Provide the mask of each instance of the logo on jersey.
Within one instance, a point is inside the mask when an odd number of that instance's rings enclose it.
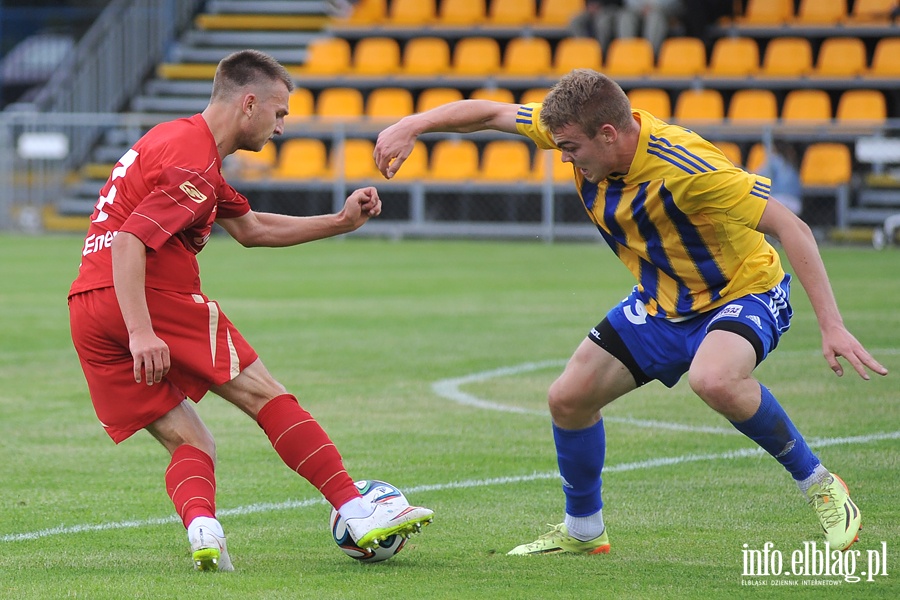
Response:
[[[200,192],[190,181],[186,181],[179,186],[179,187],[191,200],[199,204],[207,200],[207,196]]]
[[[742,310],[742,305],[731,304],[726,306],[722,309],[715,316],[712,320],[714,321],[720,318],[727,317],[738,317]]]
[[[759,317],[759,316],[750,314],[746,317],[753,322],[759,329],[762,329],[761,321]]]

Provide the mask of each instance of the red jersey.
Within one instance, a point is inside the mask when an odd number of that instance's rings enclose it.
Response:
[[[147,246],[146,288],[187,293],[200,293],[199,267],[196,257],[208,240],[216,217],[235,218],[250,212],[249,202],[225,181],[221,173],[222,165],[213,135],[202,116],[198,114],[192,117],[163,123],[152,128],[119,160],[101,191],[83,247],[79,274],[71,286],[69,295],[113,285],[111,242],[119,232],[127,232],[139,238]]]

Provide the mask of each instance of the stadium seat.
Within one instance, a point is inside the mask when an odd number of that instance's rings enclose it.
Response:
[[[240,179],[247,180],[258,180],[269,176],[275,166],[277,153],[275,145],[272,141],[268,141],[259,152],[255,152],[246,150],[238,150],[232,156],[232,167]]]
[[[536,18],[536,7],[535,0],[491,0],[488,10],[488,16],[486,24],[490,26],[509,27],[521,27],[533,23]]]
[[[397,120],[414,112],[412,93],[407,88],[391,87],[373,89],[367,97],[365,105],[365,116],[371,119]]]
[[[486,18],[486,5],[485,0],[441,0],[440,5],[437,22],[440,26],[465,27],[483,24]]]
[[[343,145],[337,144],[332,150],[331,168],[334,173],[343,173],[345,178],[349,180],[368,180],[372,179],[383,180],[383,178],[375,165],[373,158],[374,142],[369,139],[345,139]]]
[[[425,179],[429,177],[428,166],[428,154],[426,144],[420,140],[416,140],[414,144],[413,149],[398,172],[394,176],[390,181],[404,182],[407,181]]]
[[[814,25],[818,26],[827,25],[834,25],[845,19],[848,13],[846,0],[800,0],[796,16],[793,22],[794,25]]]
[[[430,170],[431,178],[444,181],[463,181],[478,178],[479,162],[478,148],[473,141],[465,139],[445,139],[436,141],[431,151]]]
[[[614,38],[609,45],[604,66],[604,72],[612,77],[638,77],[651,74],[654,69],[654,53],[652,44],[648,39],[641,37],[636,38]]]
[[[334,37],[330,38],[320,38],[312,41],[308,47],[307,61],[302,67],[301,71],[302,75],[321,76],[333,76],[345,74],[350,69],[351,61],[351,49],[349,41],[343,38]]]
[[[859,38],[853,37],[830,37],[822,40],[815,67],[811,75],[832,78],[854,77],[866,72],[867,68],[865,43]]]
[[[836,120],[840,123],[882,123],[887,117],[887,107],[884,93],[879,90],[865,89],[856,89],[843,92],[838,101],[836,112]]]
[[[758,89],[745,88],[736,91],[730,99],[727,112],[727,117],[732,124],[757,124],[774,123],[778,117],[777,100],[773,91],[766,89]]]
[[[436,19],[436,5],[435,0],[391,0],[387,18],[384,23],[391,26],[408,27],[419,27],[432,24]]]
[[[327,152],[324,142],[318,139],[304,138],[293,138],[285,141],[279,150],[276,167],[272,175],[277,179],[321,179],[326,178],[330,175],[327,163]]]
[[[813,69],[812,48],[809,38],[801,37],[775,37],[768,42],[764,55],[760,75],[764,77],[803,77]]]
[[[789,21],[793,18],[794,10],[793,0],[747,0],[744,14],[736,18],[735,22],[739,24],[758,26],[761,25],[779,25]]]
[[[674,117],[677,122],[715,122],[724,120],[724,103],[721,93],[714,89],[689,89],[681,92],[678,96],[675,103]]]
[[[394,75],[400,71],[400,48],[399,43],[396,39],[389,37],[365,37],[358,41],[353,51],[353,59],[352,74],[364,76],[379,76]]]
[[[387,0],[358,0],[354,4],[352,11],[347,17],[337,19],[339,24],[352,26],[369,26],[383,23],[386,20],[388,12],[387,7]]]
[[[830,122],[832,116],[832,109],[830,97],[824,90],[814,89],[797,89],[787,92],[781,111],[781,120],[786,124],[804,124]]]
[[[510,140],[494,140],[486,143],[482,153],[481,167],[479,175],[482,180],[493,182],[518,182],[528,180],[531,176],[531,159],[528,145],[524,141]]]
[[[551,58],[552,54],[550,44],[546,39],[539,37],[517,37],[510,40],[507,44],[503,55],[502,70],[503,75],[527,77],[535,77],[549,74],[551,70]]]
[[[602,71],[602,49],[597,39],[593,38],[583,38],[571,37],[562,39],[558,42],[554,53],[552,69],[554,75],[561,76],[577,68],[585,68]]]
[[[574,17],[584,8],[584,0],[542,0],[539,4],[537,23],[542,26],[559,27],[566,27]]]
[[[751,147],[747,154],[746,167],[747,172],[758,173],[766,161],[767,156],[764,144],[760,143],[754,143]]]
[[[722,151],[725,156],[737,167],[741,167],[743,163],[740,148],[737,143],[729,141],[717,141],[712,143]]]
[[[549,88],[528,88],[522,92],[519,98],[519,103],[524,105],[530,103],[542,103],[548,92],[549,92]]]
[[[705,46],[699,38],[685,37],[668,37],[661,43],[655,74],[662,77],[693,77],[705,71],[707,63],[706,50]]]
[[[425,36],[410,39],[404,46],[400,73],[404,75],[417,76],[430,76],[446,74],[450,67],[450,48],[446,39],[438,37]]]
[[[323,119],[330,120],[356,118],[363,116],[364,102],[362,94],[357,88],[339,87],[325,88],[320,92],[316,101],[316,116]]]
[[[858,24],[886,24],[890,22],[889,16],[892,9],[896,7],[896,0],[854,0],[850,14],[844,23],[851,25]]]
[[[419,93],[416,102],[416,112],[424,112],[430,109],[447,103],[464,99],[462,92],[458,89],[452,88],[436,87],[438,88],[426,88]]]
[[[573,179],[573,166],[569,163],[562,162],[561,157],[561,153],[555,150],[544,150],[538,149],[533,158],[531,179],[538,182],[543,182],[547,172],[547,164],[549,160],[552,167],[551,174],[552,181],[555,183],[571,183]]]
[[[463,76],[485,76],[494,75],[500,71],[500,47],[497,39],[486,37],[467,37],[458,40],[454,49],[451,69],[452,75]]]
[[[800,165],[800,181],[805,186],[838,186],[849,182],[852,174],[852,163],[850,149],[845,144],[823,142],[811,144],[804,153]]]
[[[510,90],[505,88],[491,87],[484,87],[473,90],[469,97],[471,99],[479,99],[510,103],[515,103],[515,98],[513,92]]]
[[[708,76],[741,78],[756,74],[759,69],[759,49],[757,43],[753,38],[745,37],[724,37],[718,39],[714,42],[707,72]]]
[[[633,108],[645,110],[649,112],[658,118],[665,120],[671,119],[672,114],[670,97],[668,91],[662,88],[636,88],[628,91],[627,94]]]
[[[894,78],[900,78],[900,37],[887,37],[881,39],[876,43],[870,68],[864,73],[871,77]]]
[[[284,119],[288,122],[305,119],[311,117],[314,113],[314,96],[311,90],[306,88],[295,88],[290,94],[288,100],[288,116]]]

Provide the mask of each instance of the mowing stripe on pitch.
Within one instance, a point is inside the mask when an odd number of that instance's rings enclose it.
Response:
[[[632,471],[706,461],[729,460],[764,455],[758,446],[713,454],[691,454],[669,457],[663,457],[605,466],[604,473]],[[176,523],[180,520],[175,514],[169,517],[143,520],[135,520],[89,525],[63,526],[36,531],[0,536],[0,542],[30,541],[52,536],[89,532],[124,529]],[[515,476],[455,481],[437,484],[428,484],[404,488],[405,492],[411,493],[484,487],[558,478],[558,471],[548,471]],[[217,511],[218,517],[246,515],[326,505],[324,498],[302,500],[292,500],[276,503],[261,503]],[[845,445],[863,444],[880,441],[900,439],[900,431],[867,435],[817,439],[808,440],[810,446],[816,448]]]

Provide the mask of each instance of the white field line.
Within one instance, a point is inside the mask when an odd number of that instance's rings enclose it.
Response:
[[[36,531],[0,536],[0,542],[11,542],[35,540],[47,537],[88,532],[127,529],[174,523],[180,520],[173,514],[171,517],[105,523],[62,526]],[[657,458],[606,466],[603,473],[632,471],[707,461],[729,460],[765,455],[760,448],[754,447],[713,454],[692,454]],[[542,480],[554,479],[560,475],[556,471],[530,473],[526,475],[455,481],[404,488],[404,492],[411,493],[484,487]],[[321,498],[302,500],[292,500],[276,503],[260,503],[216,511],[219,517],[246,515],[325,505],[325,500]],[[818,448],[833,446],[863,444],[880,441],[900,439],[900,431],[895,431],[868,435],[808,440],[811,447]]]

